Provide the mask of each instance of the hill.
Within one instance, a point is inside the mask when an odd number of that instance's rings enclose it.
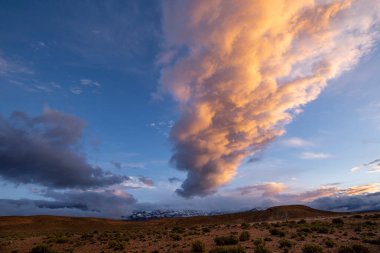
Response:
[[[323,211],[299,205],[272,207],[262,211],[254,210],[237,213],[212,216],[203,216],[183,218],[168,218],[145,221],[128,221],[107,219],[48,216],[0,217],[0,253],[30,253],[33,248],[43,245],[43,250],[50,249],[54,251],[34,251],[39,252],[71,253],[122,252],[148,253],[155,252],[175,252],[188,253],[192,252],[192,244],[196,241],[207,250],[203,252],[254,252],[255,242],[262,243],[271,253],[292,252],[302,252],[302,248],[311,243],[319,247],[326,247],[325,252],[337,252],[338,247],[359,244],[369,250],[364,252],[380,252],[380,212],[352,213],[340,213]],[[226,251],[212,251],[218,249],[220,243],[234,244],[221,249]]]

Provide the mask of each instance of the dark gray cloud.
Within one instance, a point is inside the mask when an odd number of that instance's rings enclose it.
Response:
[[[86,216],[95,216],[119,218],[129,213],[134,205],[137,201],[133,196],[120,190],[85,191],[75,191],[75,190],[60,192],[49,190],[44,193],[44,197],[48,197],[54,200],[39,200],[21,199],[17,200],[5,199],[0,199],[0,215],[21,215],[46,214],[63,215]]]
[[[380,191],[375,193],[367,194],[351,196],[337,196],[325,197],[317,199],[309,203],[309,205],[316,208],[325,210],[342,211],[361,211],[376,210],[380,210]]]
[[[182,180],[176,177],[171,177],[167,179],[169,180],[168,181],[171,183],[182,182]]]
[[[79,118],[46,107],[42,115],[35,117],[31,117],[23,112],[17,111],[12,113],[11,117],[7,120],[0,116],[0,176],[4,179],[16,183],[31,183],[56,188],[77,188],[79,189],[92,188],[117,184],[129,179],[127,176],[114,175],[103,171],[100,167],[95,167],[89,164],[84,156],[81,152],[81,146],[82,134],[85,123]]]

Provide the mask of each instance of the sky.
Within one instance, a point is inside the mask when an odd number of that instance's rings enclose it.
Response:
[[[380,4],[377,0],[345,0],[259,1],[84,1],[1,1],[0,6],[0,215],[27,215],[44,214],[119,218],[139,209],[184,209],[233,211],[289,204],[303,204],[326,210],[347,211],[380,209],[380,84],[380,52],[379,48]]]

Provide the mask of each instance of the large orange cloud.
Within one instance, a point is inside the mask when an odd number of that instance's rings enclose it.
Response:
[[[376,0],[347,1],[309,0],[286,1],[282,0],[258,0],[236,1],[211,0],[207,1],[187,1],[165,2],[163,8],[164,12],[163,27],[165,38],[165,49],[159,61],[162,66],[161,82],[163,89],[169,91],[178,102],[181,116],[172,129],[173,153],[172,162],[180,170],[186,171],[188,175],[181,188],[176,191],[186,197],[207,195],[216,191],[218,187],[227,183],[233,178],[239,165],[245,158],[261,148],[271,140],[284,133],[284,127],[297,114],[301,112],[302,106],[317,98],[329,79],[336,77],[356,64],[361,56],[368,52],[376,39],[375,26],[379,24],[380,2]]]

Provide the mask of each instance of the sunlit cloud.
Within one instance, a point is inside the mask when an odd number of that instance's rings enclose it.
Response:
[[[163,29],[165,36],[165,49],[158,61],[162,68],[161,83],[161,90],[169,92],[179,104],[180,117],[172,129],[170,135],[173,145],[173,155],[171,160],[178,170],[187,172],[187,178],[176,192],[185,197],[204,196],[216,192],[219,187],[228,183],[236,174],[237,168],[246,157],[263,148],[275,138],[284,134],[286,125],[291,122],[294,116],[302,112],[302,107],[317,98],[329,80],[337,77],[354,66],[362,56],[369,52],[377,38],[376,28],[379,23],[380,3],[376,1],[298,1],[291,4],[281,1],[239,1],[239,5],[232,1],[192,1],[163,3]],[[302,156],[307,159],[328,159],[328,154],[320,153],[310,153]]]
[[[240,187],[236,188],[236,192],[237,191],[242,195],[248,195],[254,193],[260,192],[262,197],[271,197],[278,194],[282,192],[287,188],[283,183],[275,182],[269,182],[265,183],[248,186]]]
[[[344,191],[345,194],[350,195],[358,195],[362,194],[373,193],[379,191],[380,191],[380,184],[378,183],[372,183],[374,184],[370,184],[355,186],[351,187],[345,190]]]

